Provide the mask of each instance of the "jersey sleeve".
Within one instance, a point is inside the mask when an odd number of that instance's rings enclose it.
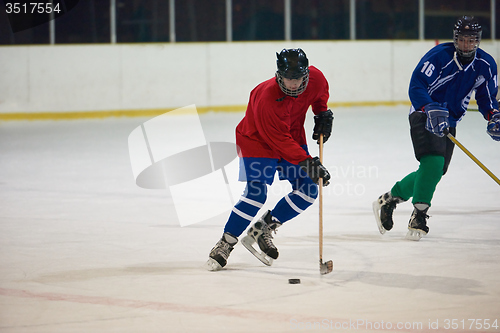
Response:
[[[441,67],[438,53],[429,52],[422,58],[414,70],[410,79],[409,92],[410,100],[415,109],[420,109],[424,106],[434,101],[430,96],[429,91],[429,86],[439,77],[439,68]]]
[[[329,98],[329,87],[328,82],[323,73],[319,70],[311,66],[311,80],[315,80],[313,87],[317,90],[317,94],[315,99],[311,105],[313,113],[317,115],[318,113],[323,112],[328,110],[328,105],[327,105]]]
[[[498,91],[498,85],[497,66],[493,58],[489,59],[488,58],[484,60],[489,65],[485,71],[480,74],[486,79],[476,88],[476,92],[475,96],[480,112],[486,120],[489,120],[491,116],[491,111],[494,109],[498,109],[499,106],[496,98]]]

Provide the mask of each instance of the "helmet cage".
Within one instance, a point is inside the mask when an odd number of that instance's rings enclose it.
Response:
[[[482,28],[480,24],[472,17],[465,16],[460,18],[455,25],[453,32],[453,37],[454,45],[458,55],[462,58],[469,59],[473,58],[478,48],[481,41],[482,33]],[[459,44],[459,40],[463,41],[464,37],[469,39],[468,43],[473,43],[473,48],[464,50],[460,48]]]
[[[276,73],[276,80],[278,83],[282,92],[289,96],[294,97],[296,97],[303,93],[306,89],[308,84],[309,78],[309,72],[303,76],[302,77],[303,79],[301,84],[296,90],[292,90],[287,88],[284,82],[284,78],[280,73],[278,70]]]

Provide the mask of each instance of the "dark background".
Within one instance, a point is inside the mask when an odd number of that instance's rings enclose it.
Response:
[[[394,39],[418,39],[418,0],[356,0],[356,39],[365,40]],[[292,24],[292,40],[346,40],[350,38],[349,29],[350,15],[349,0],[291,0]],[[170,42],[169,0],[116,0],[116,19],[117,43]],[[177,42],[195,42],[226,41],[226,0],[176,0],[175,5],[175,34]],[[285,36],[284,29],[284,0],[232,0],[232,40],[241,41],[283,40]],[[110,0],[80,0],[74,8],[55,20],[55,44],[79,43],[110,43]],[[466,14],[476,16],[483,27],[483,39],[491,39],[491,0],[425,0],[425,39],[451,39],[453,24],[459,16]],[[49,24],[45,23],[30,29],[14,33],[9,23],[4,4],[0,1],[0,44],[50,44]],[[500,19],[500,0],[495,0],[497,22]],[[500,35],[499,23],[495,27],[497,40]]]

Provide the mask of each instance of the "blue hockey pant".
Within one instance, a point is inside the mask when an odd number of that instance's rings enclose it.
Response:
[[[286,161],[281,161],[276,164],[276,169],[279,173],[280,179],[289,181],[292,186],[292,191],[282,198],[271,211],[271,215],[281,223],[284,223],[297,216],[314,203],[318,195],[318,187],[298,165],[294,165]],[[267,200],[267,186],[266,182],[260,179],[256,180],[247,179],[247,186],[242,196],[238,202],[233,208],[225,227],[224,232],[228,232],[237,237],[241,235],[252,221]]]

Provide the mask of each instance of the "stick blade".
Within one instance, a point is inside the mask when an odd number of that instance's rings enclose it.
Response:
[[[321,275],[325,275],[332,272],[333,270],[333,262],[330,260],[324,263],[322,262],[324,261],[320,260],[320,273]]]

